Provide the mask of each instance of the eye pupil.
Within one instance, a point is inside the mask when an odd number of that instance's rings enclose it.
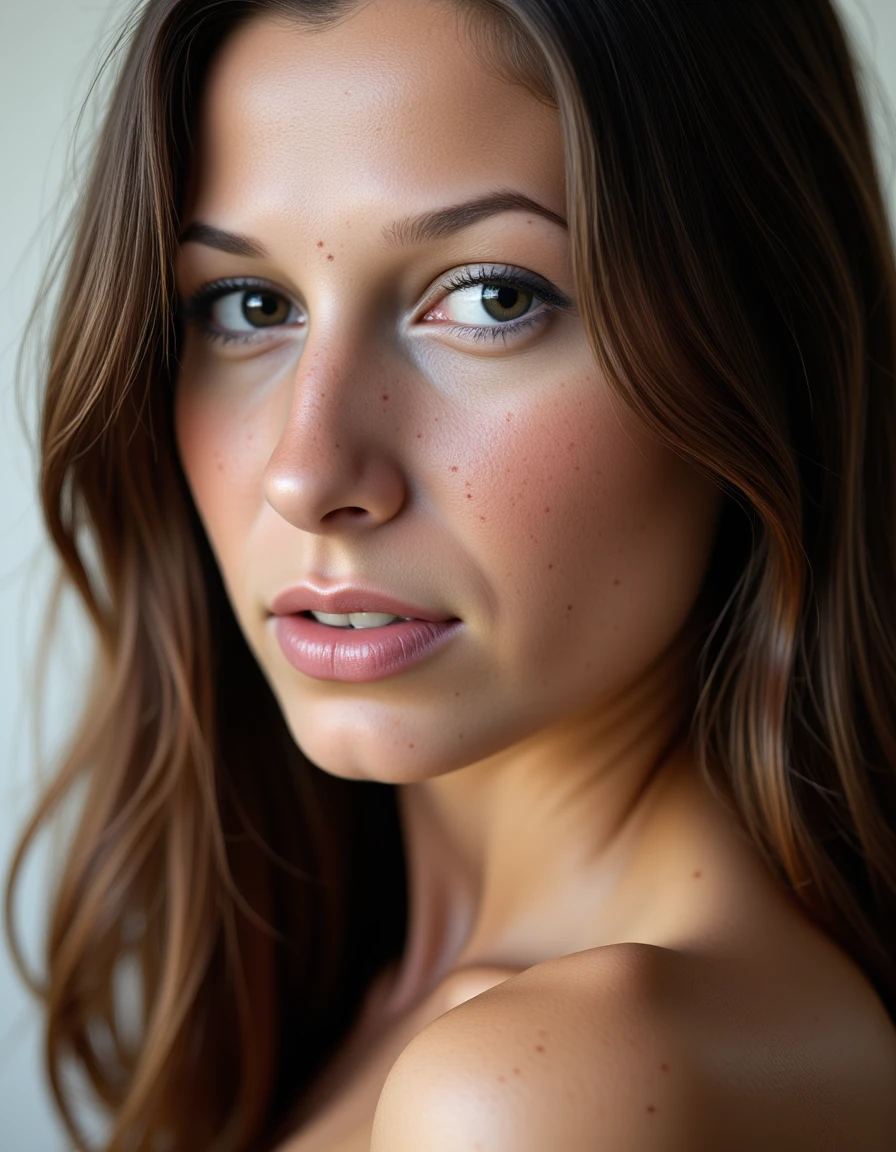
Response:
[[[486,312],[495,319],[504,320],[513,320],[523,315],[530,309],[533,299],[532,293],[512,286],[496,284],[485,284],[482,290],[481,303]]]
[[[253,290],[244,295],[242,306],[243,315],[248,322],[257,326],[266,326],[285,322],[289,312],[289,304],[285,299],[275,293]]]

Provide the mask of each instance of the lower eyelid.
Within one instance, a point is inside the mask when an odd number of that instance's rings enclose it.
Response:
[[[211,322],[200,317],[196,322],[205,338],[209,340],[226,344],[258,342],[268,336],[280,336],[286,331],[302,330],[305,326],[304,318],[299,322],[295,321],[279,325],[241,330],[235,330],[218,327]]]
[[[451,322],[444,322],[438,326],[464,339],[476,341],[496,341],[503,338],[505,344],[508,338],[544,323],[555,310],[549,306],[515,321],[492,325],[463,325]]]

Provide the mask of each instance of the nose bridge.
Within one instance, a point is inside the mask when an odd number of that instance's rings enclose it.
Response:
[[[405,502],[405,483],[397,445],[390,439],[388,423],[376,417],[376,393],[385,391],[377,381],[383,370],[369,350],[324,328],[310,334],[293,375],[288,415],[264,473],[265,497],[281,516],[305,530],[318,532],[353,526],[372,525],[393,518]]]
[[[349,363],[348,350],[336,348],[335,341],[315,340],[311,337],[303,351],[293,375],[289,412],[281,437],[281,442],[295,438],[316,440],[326,436],[339,440],[342,427],[351,427],[353,415],[357,420],[357,409],[363,398],[362,389],[358,388],[356,375]]]

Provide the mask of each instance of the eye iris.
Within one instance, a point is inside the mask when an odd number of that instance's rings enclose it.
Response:
[[[242,305],[242,311],[245,318],[249,323],[259,327],[280,324],[285,322],[289,313],[289,303],[282,297],[270,292],[254,290],[244,294]]]
[[[519,288],[506,285],[490,284],[483,286],[481,301],[483,308],[492,318],[500,320],[513,320],[523,315],[530,309],[533,299],[533,294]]]

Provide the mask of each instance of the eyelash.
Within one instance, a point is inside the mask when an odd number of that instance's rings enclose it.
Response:
[[[540,324],[549,312],[568,310],[572,302],[538,276],[506,266],[480,266],[475,273],[462,268],[439,287],[447,295],[456,290],[486,284],[492,284],[521,290],[529,293],[548,308],[503,324],[471,326],[456,324],[445,325],[449,331],[461,333],[478,341],[483,340],[493,342],[500,338],[506,344],[508,338]]]
[[[258,334],[264,332],[264,328],[259,328],[256,333],[231,331],[214,326],[209,320],[208,311],[217,300],[236,291],[245,292],[255,289],[270,292],[286,299],[285,295],[273,291],[268,283],[254,278],[225,278],[203,284],[181,307],[180,312],[183,319],[196,324],[203,332],[207,339],[225,344],[250,342],[258,338]]]
[[[477,341],[485,340],[491,342],[501,339],[506,343],[508,338],[536,326],[551,312],[569,310],[571,301],[538,276],[507,266],[480,266],[474,272],[469,269],[461,269],[438,287],[445,296],[460,289],[486,284],[494,284],[528,292],[547,308],[503,324],[481,325],[443,324],[447,330]],[[260,327],[254,332],[236,332],[216,327],[209,321],[208,310],[215,301],[235,291],[266,290],[287,299],[285,295],[275,292],[267,282],[251,278],[226,278],[203,284],[180,308],[182,318],[198,325],[207,339],[224,343],[243,343],[255,341],[265,329]],[[437,301],[433,301],[428,308],[435,307]],[[281,326],[272,325],[271,330]]]

